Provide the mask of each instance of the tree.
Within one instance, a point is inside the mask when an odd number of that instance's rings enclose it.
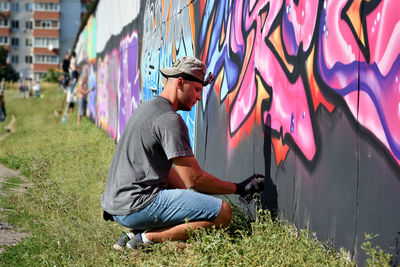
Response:
[[[15,71],[11,64],[7,63],[8,54],[8,50],[3,47],[5,46],[0,46],[0,80],[3,78],[8,81],[18,81],[19,77],[19,73]]]
[[[54,69],[50,68],[47,73],[43,76],[41,80],[45,82],[58,82],[61,74],[60,73],[55,71]]]

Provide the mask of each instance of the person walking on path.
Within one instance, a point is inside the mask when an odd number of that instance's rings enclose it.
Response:
[[[191,149],[187,126],[177,111],[181,110],[190,111],[200,98],[203,86],[210,84],[214,78],[211,72],[205,80],[206,67],[204,63],[195,57],[182,57],[173,64],[171,68],[159,69],[163,76],[167,78],[165,86],[160,95],[141,105],[132,115],[117,145],[109,170],[104,192],[101,199],[101,205],[104,211],[104,220],[114,220],[121,225],[136,231],[136,235],[131,233],[123,235],[113,247],[120,250],[124,245],[131,249],[136,249],[144,245],[165,240],[185,240],[189,238],[188,231],[194,230],[201,227],[208,228],[214,226],[218,228],[228,226],[232,217],[232,209],[228,203],[210,195],[215,194],[237,194],[248,199],[254,194],[261,191],[264,186],[264,176],[257,174],[251,176],[239,184],[221,180],[201,169]]]

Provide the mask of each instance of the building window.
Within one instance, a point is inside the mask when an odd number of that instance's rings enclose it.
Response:
[[[35,55],[34,59],[34,63],[43,63],[58,64],[58,56],[52,55]]]
[[[33,60],[32,56],[28,55],[29,56],[25,56],[25,63],[30,64],[32,64]]]
[[[32,3],[26,3],[25,6],[25,11],[28,12],[32,11],[33,10],[33,6]]]
[[[9,3],[7,2],[0,2],[0,12],[3,11],[9,11]]]
[[[3,45],[8,45],[8,37],[6,36],[0,36],[0,44]]]
[[[18,48],[19,46],[19,39],[17,38],[11,38],[11,46],[14,48]]]
[[[19,59],[18,55],[12,55],[11,58],[11,63],[14,64],[18,64],[19,63]]]
[[[31,21],[26,21],[25,26],[26,29],[32,29],[33,27],[33,22]]]
[[[59,11],[59,4],[57,3],[35,3],[35,10],[40,11]]]
[[[34,46],[37,47],[43,47],[47,48],[51,45],[54,48],[59,48],[59,39],[57,38],[52,38],[36,37],[34,40]]]
[[[58,25],[58,21],[44,20],[35,20],[35,28],[45,28],[49,29],[53,28],[58,29],[59,23]]]
[[[29,47],[31,47],[33,45],[32,38],[28,38],[26,39],[25,40],[25,45]]]
[[[0,27],[8,27],[9,26],[8,23],[8,19],[0,18]]]
[[[19,3],[12,3],[11,6],[11,11],[14,12],[19,12]]]
[[[14,31],[18,31],[19,27],[19,21],[17,20],[12,20],[11,23],[11,29]]]

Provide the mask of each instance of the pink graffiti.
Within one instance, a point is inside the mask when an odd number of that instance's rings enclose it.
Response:
[[[98,126],[102,129],[107,130],[108,128],[108,91],[106,85],[107,74],[106,67],[106,63],[108,60],[108,56],[106,55],[104,59],[104,63],[101,58],[99,58],[98,63],[97,70],[98,68],[97,75],[97,89],[98,87],[97,96],[97,102],[96,106],[97,112],[97,118]]]
[[[287,140],[292,140],[307,160],[313,160],[316,153],[316,146],[312,118],[319,105],[324,105],[330,113],[335,106],[329,101],[343,99],[357,122],[372,133],[387,149],[400,165],[400,73],[400,12],[397,12],[398,1],[361,0],[357,1],[340,0],[336,1],[317,0],[257,1],[227,1],[204,2],[204,15],[200,43],[203,49],[202,55],[210,70],[219,75],[214,85],[217,92],[229,111],[229,136],[235,146],[243,133],[249,133],[254,121],[265,120],[267,115],[272,115],[271,127],[283,142],[273,142],[282,153],[274,151],[283,158],[286,150]],[[270,95],[270,104],[263,114],[259,114],[262,98],[266,96],[265,89]],[[214,30],[212,35],[208,34],[210,26]],[[228,13],[220,11],[229,7]],[[328,92],[331,100],[325,99]],[[204,98],[209,96],[206,89]]]
[[[118,100],[119,105],[118,114],[118,139],[122,133],[129,119],[138,106],[140,101],[140,83],[138,65],[138,37],[137,32],[134,31],[130,36],[127,36],[121,40],[119,50],[120,55],[119,70],[119,75]]]
[[[374,6],[363,14],[353,11],[358,9],[357,2],[341,1],[330,1],[324,10],[323,17],[326,12],[326,22],[323,26],[326,32],[320,40],[322,52],[319,59],[320,71],[325,82],[334,90],[343,96],[353,115],[359,123],[371,132],[385,145],[396,160],[400,164],[400,99],[398,78],[400,74],[400,48],[398,44],[400,40],[400,13],[397,9],[399,1],[378,1],[362,2]],[[341,19],[341,14],[345,16],[347,20]],[[366,19],[361,18],[364,14]]]
[[[117,97],[118,79],[119,57],[118,50],[114,49],[108,54],[104,57],[104,61],[99,58],[98,67],[98,88],[97,107],[97,111],[98,121],[99,127],[107,131],[110,136],[115,140],[117,136],[117,127],[118,123],[117,118]]]
[[[270,30],[275,18],[282,7],[282,1],[258,1],[254,6],[248,7],[244,1],[237,1],[234,6],[232,27],[231,32],[232,39],[230,40],[234,51],[239,51],[239,48],[251,49],[250,54],[244,66],[244,72],[242,80],[237,84],[246,85],[240,87],[236,100],[231,108],[230,125],[231,132],[235,132],[245,120],[256,100],[257,90],[255,85],[256,69],[259,71],[261,77],[268,86],[272,87],[273,93],[273,101],[268,113],[272,116],[271,127],[278,132],[282,129],[283,137],[287,134],[291,135],[293,139],[308,160],[312,160],[316,152],[316,148],[307,99],[303,83],[301,79],[296,79],[293,83],[287,80],[285,73],[277,58],[264,41],[268,36]],[[260,14],[267,12],[264,7],[269,3],[269,10],[264,22]],[[250,31],[246,41],[241,28],[242,26],[245,32]],[[282,47],[275,47],[276,51],[282,49]],[[317,16],[314,14],[310,14],[311,18]],[[315,12],[314,8],[308,12]],[[306,19],[307,25],[311,24]],[[292,19],[297,18],[293,14]],[[249,27],[256,25],[253,29]],[[262,115],[267,116],[267,113]]]

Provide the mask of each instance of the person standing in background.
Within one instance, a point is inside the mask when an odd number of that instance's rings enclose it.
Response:
[[[70,54],[68,53],[66,53],[65,58],[63,60],[62,64],[62,68],[64,79],[64,85],[65,91],[68,87],[68,86],[70,78],[69,72],[70,66]]]
[[[73,82],[77,82],[79,75],[77,63],[76,57],[76,53],[74,52],[72,52],[72,56],[70,60],[70,63],[71,77],[73,80]]]
[[[0,94],[4,94],[5,88],[6,90],[5,78],[3,77],[2,79],[0,91]]]
[[[79,126],[81,122],[81,118],[86,115],[87,103],[87,96],[90,90],[88,90],[87,85],[87,76],[83,74],[77,87],[77,93],[78,101],[77,99],[78,108],[78,112],[77,125]]]
[[[35,97],[40,97],[40,87],[41,89],[40,82],[37,80],[36,79],[34,86],[33,85],[33,90]]]
[[[0,122],[4,121],[6,117],[5,103],[4,99],[5,85],[5,78],[2,78],[1,86],[0,91]]]
[[[22,79],[21,81],[20,79],[19,84],[19,91],[22,97],[24,98],[26,97],[25,86],[25,85]]]

